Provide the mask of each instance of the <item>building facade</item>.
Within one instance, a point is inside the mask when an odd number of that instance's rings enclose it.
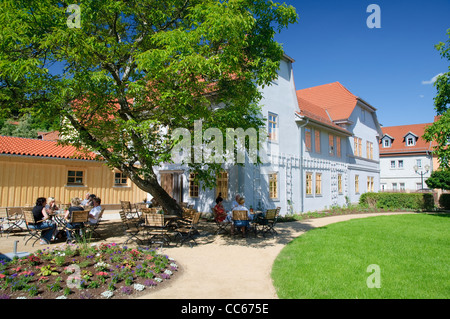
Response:
[[[293,73],[293,59],[285,55],[281,61],[277,79],[271,85],[260,88],[263,94],[261,103],[262,115],[266,120],[267,127],[260,131],[260,155],[263,154],[263,163],[259,165],[252,164],[247,152],[244,165],[223,164],[223,170],[216,178],[216,188],[205,189],[195,181],[194,176],[185,165],[169,163],[154,168],[162,187],[177,201],[187,203],[202,212],[210,212],[219,193],[224,199],[224,208],[229,209],[237,193],[246,198],[246,207],[260,210],[281,207],[281,214],[297,213],[328,208],[358,202],[360,194],[369,191],[378,191],[380,181],[379,140],[382,135],[375,108],[349,91],[338,82],[331,83],[296,91]],[[121,199],[140,203],[145,197],[150,201],[151,195],[144,193],[119,172],[112,171],[102,163],[85,159],[71,159],[74,151],[67,147],[63,156],[55,141],[45,141],[51,137],[41,133],[42,140],[34,140],[28,151],[17,151],[31,141],[17,141],[9,150],[5,148],[1,151],[0,162],[1,189],[0,206],[18,206],[32,203],[38,196],[53,196],[63,202],[68,202],[72,196],[82,196],[86,191],[100,196],[104,204],[119,204]],[[43,147],[44,143],[52,143],[50,150]],[[74,185],[71,181],[82,178],[80,183]]]
[[[260,165],[253,165],[247,161],[243,166],[228,164],[223,166],[224,170],[216,180],[216,188],[203,190],[200,185],[196,185],[187,167],[171,164],[157,168],[162,186],[177,200],[190,204],[200,211],[210,211],[218,194],[223,195],[225,208],[229,210],[236,194],[246,197],[246,207],[257,209],[281,207],[281,214],[305,212],[312,210],[321,210],[335,206],[358,202],[360,194],[369,191],[379,191],[380,176],[379,155],[379,140],[382,133],[376,114],[376,109],[365,101],[350,92],[338,82],[332,83],[317,87],[296,91],[292,66],[293,60],[286,56],[281,62],[277,80],[263,89],[262,114],[267,120],[267,141],[263,145],[267,161]]]
[[[427,123],[423,124],[417,124],[400,126],[382,127],[383,135],[380,142],[381,186],[381,191],[395,191],[410,192],[419,191],[427,188],[425,181],[430,175],[433,170],[433,154],[432,152],[433,144],[425,141],[422,137],[426,126],[433,123]]]
[[[94,194],[101,198],[103,207],[119,207],[121,201],[142,202],[147,196],[146,192],[141,190],[125,176],[121,172],[113,170],[106,166],[104,162],[91,160],[77,153],[75,148],[71,146],[60,146],[54,141],[4,136],[0,136],[0,207],[34,206],[37,197],[52,197],[64,204],[69,204],[73,197],[83,198],[87,192]]]
[[[304,200],[302,211],[319,210],[333,206],[340,206],[350,203],[357,203],[361,194],[367,192],[377,192],[379,188],[379,150],[378,146],[381,129],[376,116],[376,109],[365,101],[354,95],[338,82],[327,84],[297,91],[298,100],[302,130],[302,155],[303,159],[302,176],[305,187],[303,192]]]

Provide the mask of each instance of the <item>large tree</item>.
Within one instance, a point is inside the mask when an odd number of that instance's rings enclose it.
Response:
[[[298,20],[294,7],[261,0],[85,0],[67,14],[70,2],[51,0],[3,0],[0,5],[0,102],[3,117],[26,112],[42,118],[59,118],[61,134],[65,142],[97,153],[110,167],[120,169],[139,187],[158,200],[168,212],[180,214],[181,208],[159,184],[153,167],[172,160],[170,151],[181,139],[171,136],[172,129],[180,127],[193,131],[195,121],[202,121],[202,130],[217,128],[225,134],[226,128],[258,128],[263,124],[258,103],[261,97],[258,87],[268,85],[275,77],[283,53],[281,45],[274,40],[274,34]],[[197,161],[189,164],[201,181],[210,184],[222,164]]]
[[[445,170],[450,169],[449,161],[450,159],[450,149],[449,145],[450,141],[450,63],[449,65],[449,71],[438,77],[434,84],[437,90],[437,94],[434,101],[436,112],[439,119],[425,129],[424,139],[429,142],[434,141],[438,144],[434,147],[433,152],[438,158],[440,165],[440,169]],[[448,29],[447,34],[449,38],[445,43],[441,42],[435,46],[440,53],[441,57],[448,60],[450,62],[450,29]]]

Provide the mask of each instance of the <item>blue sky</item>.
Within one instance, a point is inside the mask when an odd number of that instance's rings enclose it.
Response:
[[[365,100],[377,109],[377,115],[380,123],[384,126],[415,124],[432,122],[435,114],[433,99],[436,94],[436,88],[430,83],[425,83],[438,74],[448,72],[449,62],[441,58],[434,45],[447,40],[446,30],[450,28],[450,0],[407,1],[399,0],[354,0],[336,1],[328,0],[306,1],[282,1],[295,7],[299,16],[299,22],[284,30],[275,39],[282,44],[286,54],[295,59],[294,72],[296,88],[300,89],[338,81],[353,93]],[[368,28],[366,22],[371,13],[366,11],[369,4],[377,4],[380,8],[381,28]]]

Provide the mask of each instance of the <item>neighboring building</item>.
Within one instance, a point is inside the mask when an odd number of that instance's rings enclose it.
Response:
[[[148,196],[119,171],[113,171],[102,162],[93,160],[78,153],[73,146],[60,146],[54,141],[4,136],[0,136],[0,207],[7,207],[33,205],[38,197],[53,197],[62,203],[68,204],[73,197],[83,198],[87,192],[97,195],[102,201],[102,206],[107,207],[111,205],[117,206],[121,200],[136,202],[140,202]]]
[[[386,127],[382,127],[383,134],[380,143],[381,181],[381,191],[401,191],[408,192],[417,191],[427,187],[425,181],[430,175],[434,168],[432,149],[432,143],[426,141],[422,138],[426,126],[433,123],[426,123],[424,124],[418,124]]]
[[[357,203],[361,194],[367,192],[377,192],[379,188],[379,139],[382,133],[376,114],[376,109],[364,100],[354,95],[338,82],[334,82],[297,91],[298,101],[300,111],[298,120],[301,125],[303,165],[302,169],[303,191],[304,200],[303,211],[314,210],[337,205],[342,206],[348,202]]]

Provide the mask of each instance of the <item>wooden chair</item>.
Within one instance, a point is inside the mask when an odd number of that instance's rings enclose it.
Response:
[[[24,230],[21,226],[21,225],[24,221],[23,211],[22,207],[7,207],[6,210],[6,219],[3,220],[3,232],[7,232],[7,238],[11,232],[15,230],[21,231],[25,231]],[[7,228],[4,227],[8,224]]]
[[[91,236],[95,234],[96,236],[100,238],[101,237],[99,233],[96,231],[99,226],[102,219],[103,214],[105,209],[103,208],[102,208],[97,220],[97,223],[93,224],[89,223],[90,222],[86,223],[86,227]]]
[[[268,209],[265,214],[265,216],[261,218],[258,222],[258,225],[262,227],[261,228],[260,232],[262,233],[265,238],[266,233],[270,233],[273,235],[277,234],[276,230],[274,228],[277,222],[277,220],[279,213],[280,209],[279,207],[276,209]]]
[[[85,231],[84,230],[85,226],[88,222],[89,210],[85,210],[81,211],[72,211],[70,218],[66,224],[64,230],[70,232],[72,238],[76,240],[81,238],[81,237],[85,235]],[[82,223],[83,226],[71,228],[67,228],[68,224],[72,224],[73,225],[75,223]],[[76,232],[80,230],[82,230],[83,235],[77,235]]]
[[[183,225],[175,229],[175,237],[179,242],[181,247],[185,242],[189,242],[190,247],[192,247],[192,242],[197,245],[194,235],[199,233],[198,232],[197,226],[198,224],[201,216],[201,212],[195,212],[190,223],[186,225]]]
[[[1,209],[0,207],[0,237],[2,237],[4,230],[4,226],[8,227],[7,212],[6,208],[2,207]]]
[[[142,213],[145,214],[153,213],[155,214],[157,213],[159,209],[157,207],[154,207],[150,208],[146,208],[142,209]],[[144,220],[145,222],[145,219],[143,216]]]
[[[249,226],[250,224],[248,216],[248,212],[244,210],[233,210],[232,213],[232,220],[234,223],[235,227],[236,227],[241,230],[243,238],[245,235],[245,228]]]
[[[124,212],[127,217],[132,217],[132,211],[131,202],[129,201],[120,201],[121,205],[121,208],[123,212]]]
[[[195,213],[195,210],[193,209],[187,208],[183,208],[182,219],[182,221],[189,223],[191,222]]]
[[[169,233],[169,229],[166,224],[164,218],[164,214],[153,213],[145,214],[145,224],[143,225],[146,229],[146,234],[148,238],[150,244],[160,244],[162,249],[164,244],[169,245],[170,241]]]
[[[149,204],[146,203],[136,203],[135,205],[134,203],[135,210],[137,213],[142,212],[147,209],[148,209],[147,205]]]
[[[223,222],[218,221],[218,213],[215,207],[210,208],[212,209],[214,218],[214,221],[217,227],[215,234],[220,234],[220,232],[224,232],[228,234],[229,232],[230,231],[226,228],[230,227],[231,223],[230,221],[221,221]]]
[[[137,243],[143,244],[142,240],[137,235],[141,233],[142,229],[142,228],[138,222],[131,221],[126,215],[125,211],[120,211],[119,213],[121,218],[123,230],[128,239],[126,240],[124,244],[126,244],[130,241],[133,241]]]
[[[34,216],[32,212],[32,207],[21,210],[23,211],[24,218],[28,233],[29,234],[25,235],[24,240],[29,236],[29,237],[25,242],[25,246],[28,242],[28,241],[34,238],[35,239],[32,245],[33,247],[35,243],[35,242],[41,239],[42,235],[42,232],[51,229],[51,227],[48,227],[40,229],[36,229],[32,227],[35,223],[36,224]]]

